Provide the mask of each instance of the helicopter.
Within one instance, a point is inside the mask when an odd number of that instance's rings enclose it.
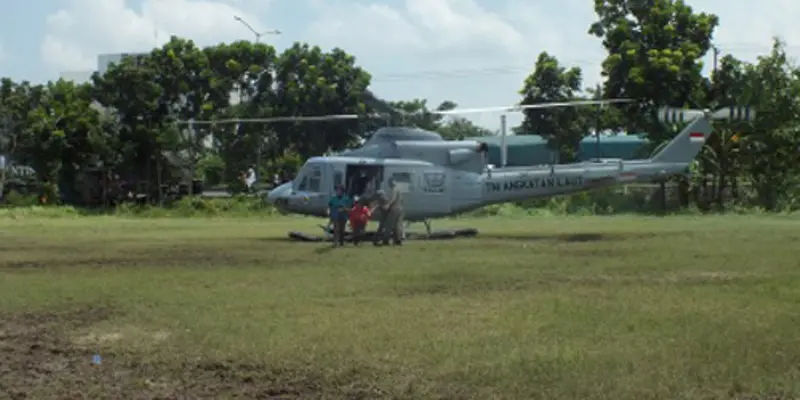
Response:
[[[674,138],[648,159],[631,160],[603,158],[574,163],[516,167],[506,167],[506,141],[501,141],[501,167],[487,164],[488,144],[475,140],[444,140],[438,133],[411,127],[386,127],[377,129],[361,146],[334,155],[313,157],[307,160],[294,179],[275,188],[266,195],[266,200],[283,212],[319,217],[326,217],[328,201],[337,186],[343,187],[350,197],[368,196],[392,182],[402,194],[406,222],[424,222],[428,238],[433,234],[430,220],[459,214],[495,204],[568,194],[623,184],[663,181],[671,177],[688,174],[690,166],[712,132],[711,120],[726,119],[750,120],[756,117],[749,107],[728,107],[715,110],[679,109],[666,107],[658,110],[658,120],[670,123],[689,123]],[[630,102],[627,98],[604,100],[590,100],[440,111],[431,112],[444,115],[490,112],[518,112],[523,110]],[[282,117],[239,122],[268,122],[362,118],[357,114],[307,117]],[[501,115],[501,136],[506,137],[505,115]]]

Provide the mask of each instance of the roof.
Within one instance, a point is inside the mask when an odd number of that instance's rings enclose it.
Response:
[[[441,135],[435,132],[425,130],[417,128],[403,127],[383,127],[376,130],[370,138],[367,143],[371,143],[379,141],[443,141]]]
[[[548,141],[539,135],[506,135],[505,140],[507,146],[524,145],[533,145],[544,144]],[[601,135],[599,138],[600,143],[644,143],[648,141],[644,138],[645,134],[629,134],[625,135],[622,134],[618,135]],[[501,145],[503,138],[500,136],[485,136],[481,137],[471,137],[463,139],[485,142],[491,144]],[[598,140],[596,136],[587,136],[580,142],[585,143],[594,143]]]

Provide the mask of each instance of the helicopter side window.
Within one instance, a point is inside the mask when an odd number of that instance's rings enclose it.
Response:
[[[394,181],[397,188],[402,192],[410,192],[413,190],[412,183],[412,178],[410,173],[405,172],[401,173],[396,173],[392,174],[392,178]]]
[[[314,192],[320,192],[321,190],[322,172],[320,167],[314,167],[311,172],[309,183],[309,190],[307,191]]]

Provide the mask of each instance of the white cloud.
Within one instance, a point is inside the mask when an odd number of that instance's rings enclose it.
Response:
[[[414,51],[421,50],[427,47],[423,34],[416,26],[409,22],[403,13],[386,5],[378,4],[364,4],[356,3],[348,7],[318,3],[320,18],[310,23],[308,33],[311,37],[319,38],[323,44],[331,46],[340,46],[352,51],[348,45],[355,46],[362,50],[402,49],[406,51]]]
[[[204,0],[144,0],[139,10],[129,8],[124,0],[69,0],[63,8],[47,17],[46,33],[41,46],[41,56],[47,65],[57,71],[94,69],[97,63],[96,56],[100,53],[131,52],[146,51],[166,41],[171,34],[189,38],[202,45],[248,38],[249,34],[244,27],[233,19],[234,15],[241,16],[257,29],[264,26],[245,6],[256,2],[241,0],[218,1]]]
[[[421,97],[435,103],[446,99],[455,101],[464,107],[473,107],[510,104],[519,100],[517,93],[540,51],[546,51],[558,57],[564,64],[583,67],[586,85],[599,82],[600,63],[605,55],[599,39],[589,36],[587,30],[595,18],[591,2],[584,0],[537,1],[521,0],[294,0],[290,1],[244,0],[144,0],[134,9],[128,6],[132,0],[63,0],[61,9],[48,17],[41,49],[43,58],[54,71],[95,69],[97,53],[132,52],[148,50],[174,34],[192,39],[202,45],[251,37],[245,28],[232,19],[239,14],[258,28],[279,28],[285,32],[280,41],[306,41],[326,47],[341,47],[351,53],[373,74],[375,93],[390,99]],[[721,22],[714,39],[722,51],[749,60],[768,51],[772,35],[783,36],[796,56],[800,53],[800,30],[795,30],[793,16],[800,15],[800,2],[793,0],[772,0],[769,8],[750,0],[690,0],[694,9],[719,14]],[[475,120],[496,128],[498,118],[496,114],[474,115]],[[415,72],[440,71],[434,79],[415,79]],[[267,16],[281,25],[263,20],[259,22],[257,16]],[[509,117],[510,125],[516,124],[516,117]],[[395,80],[383,79],[394,74]]]
[[[354,51],[378,51],[382,52],[413,51],[420,54],[474,57],[478,53],[491,56],[500,53],[514,56],[526,43],[525,34],[508,21],[507,16],[489,10],[474,0],[403,0],[401,7],[394,7],[376,2],[367,4],[358,2],[317,2],[320,17],[310,24],[309,32],[312,37],[318,38],[327,45],[338,45]]]

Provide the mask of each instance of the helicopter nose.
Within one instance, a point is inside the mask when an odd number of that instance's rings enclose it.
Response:
[[[292,182],[287,182],[277,187],[270,191],[267,195],[267,201],[272,204],[279,207],[285,204],[287,200],[288,195],[291,190]]]

